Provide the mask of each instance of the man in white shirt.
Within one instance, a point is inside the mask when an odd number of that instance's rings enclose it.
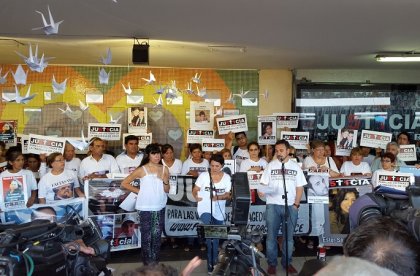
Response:
[[[77,176],[78,174],[79,169],[81,162],[81,161],[77,156],[76,158],[75,150],[74,146],[68,142],[67,141],[64,149],[64,153],[63,156],[65,160],[65,169],[72,170]]]
[[[235,161],[236,165],[236,171],[239,171],[240,167],[242,161],[250,158],[249,153],[247,148],[248,142],[247,137],[245,132],[239,132],[237,133],[229,132],[225,140],[225,146],[226,148],[231,150],[232,156],[232,157]],[[233,144],[233,138],[235,138],[237,143],[237,146],[232,146]]]
[[[266,246],[267,250],[268,274],[276,274],[277,266],[278,250],[277,235],[282,224],[282,233],[286,232],[284,221],[286,209],[285,194],[287,195],[287,205],[289,216],[287,223],[287,237],[283,239],[281,263],[284,269],[291,273],[297,273],[296,269],[291,265],[291,261],[294,243],[293,240],[294,229],[297,222],[298,212],[303,191],[303,186],[307,184],[305,177],[302,170],[298,164],[290,159],[289,155],[290,149],[290,144],[285,140],[278,140],[275,145],[275,150],[276,158],[268,164],[261,178],[261,187],[267,187],[259,191],[265,193],[266,199],[266,215],[267,233]],[[286,256],[286,245],[288,249],[288,256]],[[283,186],[286,186],[286,194]],[[285,180],[286,185],[282,184]]]
[[[128,174],[129,174],[137,168],[140,164],[143,158],[143,154],[139,151],[139,139],[137,136],[133,135],[129,135],[124,138],[125,151],[116,157],[116,160],[119,167],[121,173]]]
[[[101,138],[95,137],[91,139],[91,142],[89,148],[91,155],[83,159],[80,165],[79,173],[79,177],[83,180],[97,178],[107,178],[106,173],[120,173],[118,165],[114,157],[108,154],[104,154],[105,150],[105,143]]]

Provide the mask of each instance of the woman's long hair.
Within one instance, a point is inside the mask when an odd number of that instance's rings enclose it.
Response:
[[[12,163],[11,165],[10,162],[14,162],[18,157],[22,155],[23,156],[22,152],[20,148],[16,146],[9,148],[6,153],[6,160],[7,162],[6,169],[13,169]]]
[[[156,143],[152,143],[152,144],[147,145],[144,152],[144,156],[139,166],[140,167],[149,163],[150,159],[150,154],[155,154],[157,153],[162,154],[161,151],[160,145]],[[159,163],[160,164],[162,164],[162,158]]]

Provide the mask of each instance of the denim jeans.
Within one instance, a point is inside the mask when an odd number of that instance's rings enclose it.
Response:
[[[213,269],[218,259],[218,253],[219,239],[206,239],[207,251],[207,263],[208,271],[211,272],[212,270],[212,263],[213,265]],[[210,224],[211,220],[211,214],[209,213],[204,213],[200,216],[200,220],[205,224]],[[225,221],[216,220],[218,219],[213,218],[213,220],[211,224],[216,225],[223,225]],[[212,249],[214,250],[211,250],[211,245],[213,246]],[[213,260],[213,263],[210,261]],[[213,252],[213,257],[212,255]]]
[[[283,238],[284,236],[285,230],[283,223],[285,212],[285,205],[266,204],[266,216],[267,232],[266,245],[267,261],[270,266],[277,266],[278,250],[278,245],[277,238],[280,227],[282,227]],[[293,206],[288,206],[289,212],[289,217],[287,225],[288,235],[287,239],[288,249],[288,259],[290,264],[292,260],[293,248],[294,244],[293,237],[294,231],[297,221],[298,214],[298,210]],[[286,239],[284,237],[282,246],[282,256],[281,263],[283,267],[286,267]]]

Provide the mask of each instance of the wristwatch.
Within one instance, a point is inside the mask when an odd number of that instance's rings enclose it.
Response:
[[[300,204],[298,204],[294,203],[293,206],[295,206],[298,210],[300,206]]]

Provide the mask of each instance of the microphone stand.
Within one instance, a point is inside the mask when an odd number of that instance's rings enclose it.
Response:
[[[289,216],[288,201],[286,185],[285,174],[285,169],[284,162],[283,158],[281,158],[282,168],[281,173],[282,171],[283,181],[283,185],[284,193],[283,198],[285,201],[285,212],[283,221],[284,229],[285,229],[284,234],[283,242],[286,242],[285,250],[286,260],[286,269],[285,267],[286,272],[286,276],[288,276],[288,269],[289,265],[288,250],[289,252],[288,243],[288,220]]]
[[[213,181],[211,175],[211,170],[210,167],[208,171],[209,175],[210,183],[209,182],[210,188],[210,212],[211,216],[210,221],[210,225],[214,224],[213,223],[213,191],[214,193]],[[214,268],[213,265],[214,260],[213,251],[213,237],[212,239],[211,237],[210,242],[211,257],[210,264],[210,265],[212,272]]]

